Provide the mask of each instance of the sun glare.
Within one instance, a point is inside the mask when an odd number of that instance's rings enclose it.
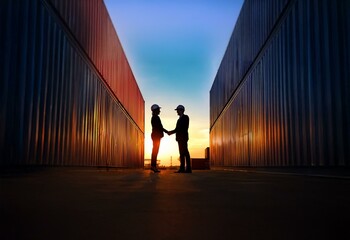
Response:
[[[177,143],[175,140],[175,135],[169,136],[165,134],[165,135],[161,140],[160,147],[157,159],[160,160],[160,165],[169,166],[175,166],[179,165],[178,156],[179,158],[178,147]],[[151,159],[152,147],[153,145],[152,140],[150,136],[146,136],[148,137],[145,137],[145,159]]]

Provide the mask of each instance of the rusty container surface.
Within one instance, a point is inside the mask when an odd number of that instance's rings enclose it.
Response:
[[[210,157],[212,166],[341,166],[350,166],[350,67],[350,34],[350,1],[284,0],[259,1],[255,0],[246,0],[244,4],[210,92]]]
[[[72,33],[97,69],[102,76],[104,80],[140,128],[144,131],[144,102],[143,98],[128,62],[112,22],[105,6],[102,0],[76,0],[72,1],[52,0],[46,0],[57,12],[59,16]]]
[[[104,4],[102,0],[90,1],[3,0],[0,9],[0,27],[1,31],[0,46],[1,52],[0,61],[0,72],[1,76],[0,89],[0,165],[92,166],[133,167],[143,167],[144,157],[144,100],[126,58]]]

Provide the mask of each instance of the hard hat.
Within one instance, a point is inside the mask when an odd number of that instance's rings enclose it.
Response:
[[[152,112],[153,111],[157,109],[160,109],[159,105],[155,104],[154,103],[151,107]]]
[[[184,112],[185,109],[186,108],[182,105],[178,105],[175,110],[183,110]]]

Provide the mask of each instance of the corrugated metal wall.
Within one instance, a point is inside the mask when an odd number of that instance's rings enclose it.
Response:
[[[350,166],[350,160],[350,56],[350,1],[316,0],[305,1],[301,0],[282,1],[278,0],[261,1],[257,0],[246,0],[244,4],[227,49],[210,92],[210,147],[211,165],[216,166]]]
[[[102,0],[86,1],[60,1],[54,2],[43,0],[8,0],[0,2],[0,27],[1,31],[0,46],[1,51],[0,62],[1,81],[0,86],[0,165],[57,165],[135,167],[143,167],[144,157],[144,101],[138,87]]]
[[[106,8],[102,0],[68,0],[64,1],[60,0],[45,0],[52,3],[53,6],[65,23],[98,70],[107,84],[117,96],[119,100],[126,109],[133,119],[142,130],[144,129],[144,101],[142,95],[136,82],[120,42]]]

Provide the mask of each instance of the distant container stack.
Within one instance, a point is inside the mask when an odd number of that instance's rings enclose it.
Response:
[[[131,167],[142,168],[144,163],[144,100],[129,64],[103,1],[99,0],[88,1],[82,0],[63,1],[59,0],[2,0],[0,10],[0,28],[1,32],[0,45],[0,72],[1,76],[0,89],[0,165],[91,166]]]
[[[350,33],[350,1],[336,0],[309,0],[274,0],[268,1],[246,0],[243,6],[210,92],[210,166],[314,166],[337,167],[350,166]]]

